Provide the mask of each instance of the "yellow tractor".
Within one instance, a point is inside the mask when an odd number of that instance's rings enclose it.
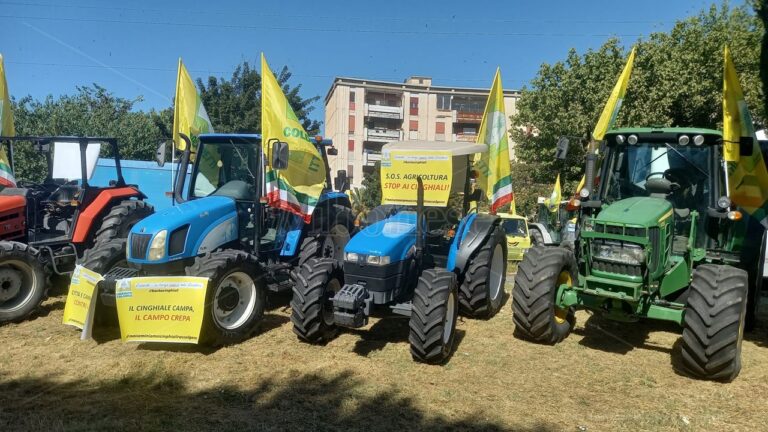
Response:
[[[497,213],[502,220],[501,226],[504,231],[507,238],[507,259],[511,261],[521,261],[525,253],[531,246],[531,239],[529,235],[528,226],[526,219],[519,215],[504,213]]]

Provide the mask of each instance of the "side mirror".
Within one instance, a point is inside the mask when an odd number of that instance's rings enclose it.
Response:
[[[338,154],[338,149],[337,149],[334,147],[328,147],[326,150],[326,154],[332,156],[337,156]]]
[[[156,150],[155,159],[159,167],[163,167],[165,163],[166,153],[167,141],[162,141],[158,146]]]
[[[272,169],[276,170],[280,170],[288,168],[289,154],[289,147],[287,142],[279,141],[274,141],[272,144],[271,159],[270,164]]]
[[[347,175],[346,170],[338,170],[336,178],[334,180],[334,189],[335,189],[341,192],[344,192],[349,189],[348,179]]]
[[[556,147],[556,159],[561,160],[565,160],[566,158],[569,146],[569,140],[566,136],[561,136],[557,142]]]

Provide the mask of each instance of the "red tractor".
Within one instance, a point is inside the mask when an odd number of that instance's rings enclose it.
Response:
[[[14,167],[14,148],[28,156],[38,154],[44,156],[44,163],[25,156],[26,169],[17,170],[17,187],[7,187],[0,191],[0,323],[21,320],[33,312],[45,298],[51,275],[70,275],[79,257],[98,242],[119,238],[126,238],[131,228],[136,222],[153,213],[153,207],[143,200],[147,197],[135,186],[126,184],[122,175],[117,140],[113,138],[59,137],[0,137],[0,144],[4,145],[13,171]],[[115,160],[115,179],[106,187],[91,186],[88,181],[95,168],[102,145],[108,145]]]

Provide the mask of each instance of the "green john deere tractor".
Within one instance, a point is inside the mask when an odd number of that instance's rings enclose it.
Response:
[[[762,285],[762,269],[765,253],[765,230],[759,222],[733,206],[727,194],[727,180],[721,132],[715,130],[686,128],[629,128],[609,131],[601,145],[602,165],[598,167],[595,152],[588,152],[586,168],[586,187],[580,191],[581,202],[574,251],[559,247],[537,247],[530,250],[519,266],[513,290],[513,314],[517,335],[539,342],[554,344],[564,339],[575,325],[575,309],[589,309],[617,321],[634,322],[644,318],[676,322],[682,327],[681,370],[697,378],[725,381],[734,380],[741,368],[740,356],[743,331],[753,325]]]

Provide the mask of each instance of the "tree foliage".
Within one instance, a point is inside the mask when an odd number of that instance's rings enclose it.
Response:
[[[768,0],[755,0],[754,5],[755,11],[762,23],[764,32],[763,35],[761,47],[760,66],[760,70],[762,82],[764,111],[768,117]]]
[[[244,62],[235,69],[230,79],[218,78],[211,76],[205,81],[198,79],[197,83],[201,96],[214,128],[218,132],[245,133],[261,133],[261,77],[257,70],[251,67],[248,62]],[[309,116],[314,109],[313,105],[320,97],[316,96],[305,99],[300,95],[301,83],[292,87],[289,83],[292,74],[285,65],[276,76],[290,104],[305,129],[310,135],[318,133],[320,129],[320,123],[316,120],[312,120]]]
[[[727,5],[713,6],[695,16],[677,22],[669,32],[657,32],[636,43],[638,51],[633,72],[616,126],[690,126],[720,128],[722,123],[722,89],[723,47],[727,44],[731,50],[753,118],[761,125],[766,124],[766,110],[762,103],[764,94],[760,84],[759,48],[764,26],[747,6],[732,8]],[[533,202],[517,186],[521,171],[530,175],[531,184],[543,184],[550,190],[558,172],[562,172],[564,195],[572,192],[583,171],[584,139],[591,131],[623,67],[631,47],[624,47],[615,39],[609,39],[598,50],[589,50],[581,56],[572,48],[565,60],[552,64],[542,64],[529,89],[523,89],[517,113],[511,117],[512,134],[517,144],[516,153],[523,166],[513,173],[518,200],[523,203]],[[571,135],[571,146],[565,163],[554,159],[555,145],[560,135]]]

